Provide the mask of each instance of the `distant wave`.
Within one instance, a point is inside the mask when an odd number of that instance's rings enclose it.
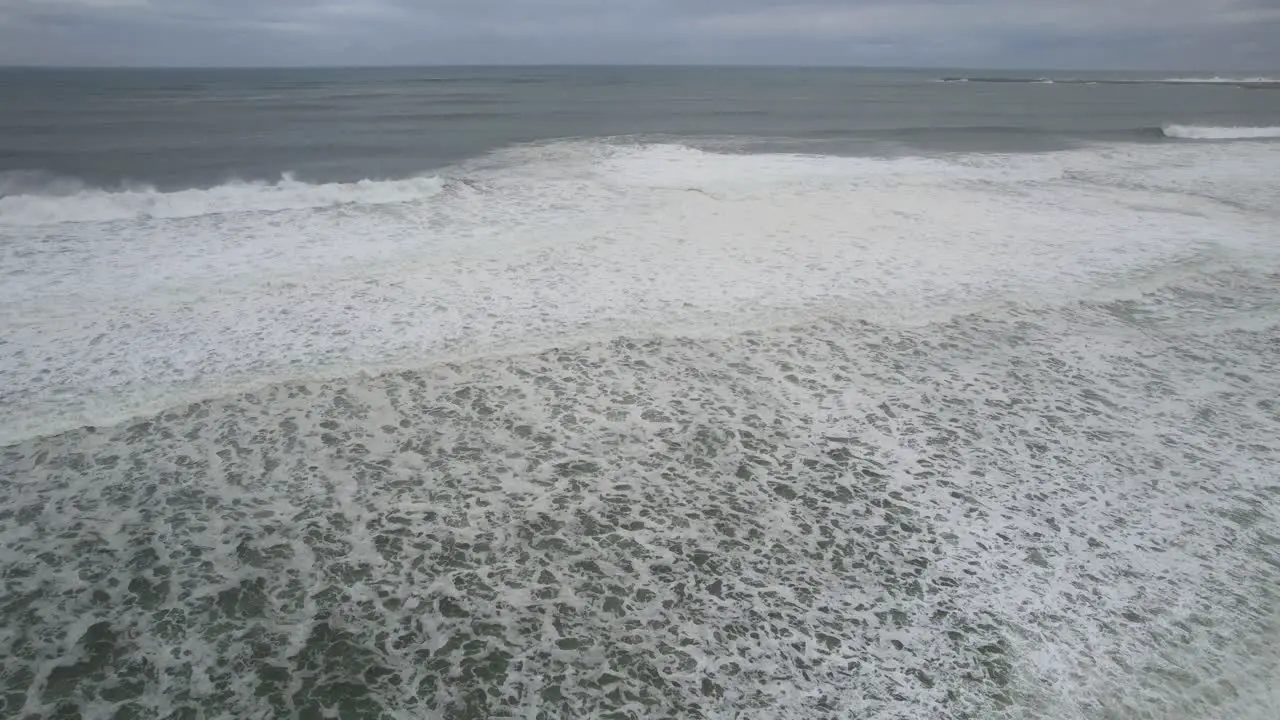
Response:
[[[1011,77],[945,77],[937,79],[939,82],[952,83],[997,83],[1020,84],[1038,84],[1053,83],[1053,79],[1045,78]]]
[[[1180,125],[1170,124],[1162,128],[1163,135],[1170,138],[1185,139],[1208,140],[1257,139],[1280,138],[1280,127],[1224,127]]]
[[[1276,79],[1265,77],[1239,78],[1234,78],[1214,76],[1210,77],[1170,78],[1158,81],[1164,83],[1216,84],[1280,84],[1280,79]]]
[[[1136,85],[1143,84],[1166,85],[1224,85],[1255,89],[1269,89],[1280,88],[1280,79],[1265,77],[1232,78],[1228,77],[1205,77],[1159,78],[1144,79],[1130,78],[1107,79],[1091,78],[1005,77],[980,77],[943,77],[937,81],[952,83],[1044,84],[1083,85]]]
[[[661,156],[674,165],[718,156],[681,143],[632,144],[597,141],[589,142],[564,142],[518,146],[495,152],[441,175],[347,182],[315,183],[300,181],[287,172],[276,182],[234,181],[212,187],[164,190],[145,185],[112,188],[92,187],[79,180],[39,171],[0,171],[0,227],[24,227],[66,223],[90,223],[191,218],[222,214],[263,213],[348,206],[377,206],[416,203],[467,188],[476,188],[473,172],[501,171],[508,167],[537,164],[540,181],[556,176],[556,168],[576,168],[584,162],[595,165],[634,154],[650,159]],[[1280,138],[1280,127],[1220,127],[1172,124],[1100,131],[1087,135],[1101,139],[1154,141],[1169,140],[1250,140]],[[1037,127],[991,126],[913,127],[865,131],[853,134],[911,140],[940,136],[1002,137],[1072,133]],[[771,163],[800,162],[806,154],[764,153]],[[815,135],[843,137],[851,132],[835,129]],[[729,156],[737,155],[744,145],[738,138]],[[790,151],[805,149],[798,139],[789,146]]]
[[[0,225],[34,225],[62,222],[101,222],[142,218],[180,218],[232,212],[293,210],[353,204],[374,205],[407,202],[435,195],[444,188],[445,181],[437,177],[419,177],[400,180],[313,184],[297,180],[288,173],[275,183],[255,182],[233,182],[205,189],[190,189],[165,192],[146,186],[116,190],[87,188],[76,181],[51,182],[45,174],[32,173],[29,179],[12,174],[0,188]]]

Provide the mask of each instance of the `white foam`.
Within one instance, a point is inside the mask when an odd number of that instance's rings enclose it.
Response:
[[[1209,77],[1189,77],[1169,78],[1154,82],[1200,84],[1271,84],[1280,83],[1280,80],[1268,77],[1259,76],[1238,78],[1215,76]]]
[[[1146,84],[1263,85],[1280,84],[1280,80],[1268,77],[1257,76],[1253,77],[1230,77],[1213,76],[1207,77],[1143,78],[1114,78],[1094,80],[1086,80],[1075,78],[987,77],[962,78],[964,77],[942,78],[937,82],[958,82],[1052,84],[1062,83],[1095,85],[1100,84]]]
[[[320,713],[337,693],[361,716],[548,714],[595,718],[613,712],[711,717],[754,713],[780,718],[1098,717],[1267,718],[1276,665],[1274,586],[1276,395],[1273,332],[1224,332],[1219,312],[1276,318],[1277,280],[1264,270],[1203,276],[1124,305],[1141,323],[1105,303],[999,308],[917,329],[832,321],[700,341],[626,339],[517,357],[485,358],[420,372],[276,386],[176,410],[137,424],[6,447],[2,507],[25,522],[0,523],[0,565],[8,570],[11,621],[0,625],[8,665],[36,676],[16,689],[24,714],[52,714],[67,696],[92,703],[125,680],[142,685],[135,712],[163,717],[192,710],[241,718]],[[73,665],[109,653],[108,672]],[[377,683],[390,672],[413,682]]]
[[[1252,139],[1280,138],[1280,127],[1242,127],[1238,126],[1230,127],[1194,126],[1170,124],[1164,126],[1162,130],[1164,135],[1171,138],[1210,140]]]
[[[47,224],[28,211],[25,224],[0,224],[0,311],[7,343],[0,345],[0,398],[10,409],[0,425],[0,441],[82,423],[102,424],[123,415],[280,378],[417,366],[431,360],[551,345],[624,332],[673,333],[754,326],[836,313],[900,324],[925,322],[981,304],[1005,300],[1053,302],[1178,264],[1264,245],[1273,234],[1270,218],[1202,196],[1207,186],[1264,199],[1277,195],[1272,152],[1222,146],[1123,146],[1040,155],[878,159],[783,154],[723,155],[670,144],[629,145],[584,141],[515,149],[448,171],[468,181],[423,203],[408,201],[437,187],[434,179],[319,186],[288,183],[175,193],[145,212],[125,194],[105,194],[108,221],[89,221],[98,206],[79,195],[48,203]]]
[[[52,714],[76,701],[86,714],[265,716],[304,714],[474,715],[765,714],[781,718],[1108,717],[1267,718],[1275,675],[1274,567],[1276,416],[1274,245],[1277,147],[1159,143],[1026,155],[891,159],[716,154],[679,146],[579,142],[507,151],[451,172],[469,180],[426,201],[0,227],[0,394],[4,439],[148,407],[171,409],[144,422],[6,446],[0,477],[0,560],[12,599],[0,632],[24,714]],[[358,368],[419,367],[470,351],[485,356],[409,373],[359,378]],[[304,379],[180,408],[177,402],[286,376]],[[1114,285],[1131,288],[1125,302],[1099,302]],[[741,328],[809,318],[802,326]]]
[[[442,181],[436,177],[423,177],[394,181],[362,181],[351,183],[314,184],[298,181],[287,173],[276,183],[234,182],[210,188],[163,192],[147,187],[114,191],[99,189],[78,189],[74,192],[47,192],[0,195],[0,225],[39,225],[73,222],[100,222],[154,218],[174,219],[233,212],[254,212],[309,209],[351,204],[388,204],[408,202],[431,197],[442,189]]]

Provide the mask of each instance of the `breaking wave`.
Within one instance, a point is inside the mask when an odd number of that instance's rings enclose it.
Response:
[[[1172,124],[1162,127],[1163,133],[1168,138],[1207,140],[1260,139],[1280,138],[1280,127],[1223,127],[1176,125]]]
[[[1133,78],[1084,78],[1068,77],[1058,78],[1036,77],[1010,77],[994,76],[962,77],[940,77],[939,82],[964,83],[1044,84],[1079,85],[1128,85],[1149,84],[1160,85],[1224,85],[1254,88],[1280,87],[1280,80],[1268,77],[1244,77],[1240,78],[1216,77],[1150,78],[1145,79]]]
[[[1280,84],[1280,80],[1274,78],[1261,76],[1237,78],[1216,76],[1211,77],[1193,77],[1171,78],[1158,81],[1156,82],[1175,83],[1204,84]]]
[[[233,182],[205,189],[188,189],[165,192],[146,186],[116,190],[87,188],[79,181],[67,179],[52,181],[37,173],[30,173],[39,183],[22,183],[15,174],[0,188],[0,210],[0,225],[37,225],[61,222],[102,222],[147,218],[176,219],[223,213],[313,209],[348,204],[390,204],[422,199],[440,192],[444,183],[437,177],[421,177],[390,181],[363,180],[358,182],[313,184],[297,180],[287,172],[276,182]]]

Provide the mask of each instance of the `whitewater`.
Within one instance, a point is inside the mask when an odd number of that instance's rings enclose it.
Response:
[[[64,183],[65,191],[20,187],[0,199],[0,566],[4,571],[0,714],[15,717],[447,717],[1270,718],[1280,697],[1280,480],[1280,383],[1279,146],[1265,128],[1164,125],[1165,142],[1099,143],[1037,153],[963,152],[857,156],[601,136],[515,144],[401,179],[309,182],[291,176],[172,190]]]
[[[1280,127],[1213,127],[1174,125],[1170,124],[1162,128],[1163,134],[1168,137],[1201,140],[1228,140],[1280,138]]]

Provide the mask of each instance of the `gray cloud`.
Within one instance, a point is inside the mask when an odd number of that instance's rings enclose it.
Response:
[[[0,0],[0,64],[119,65],[196,65],[512,63],[713,63],[910,65],[1264,69],[1280,66],[1280,0],[733,0],[274,0]]]

